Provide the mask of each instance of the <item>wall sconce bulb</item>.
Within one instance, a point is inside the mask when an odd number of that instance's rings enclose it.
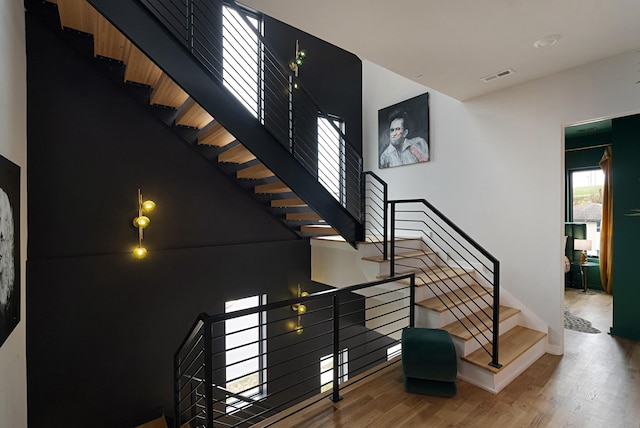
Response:
[[[147,200],[142,203],[142,209],[145,213],[149,213],[153,211],[156,205],[155,202],[151,200]]]
[[[297,335],[301,335],[303,332],[303,327],[300,325],[296,325],[294,328],[295,331]]]
[[[147,253],[147,249],[142,246],[144,231],[142,230],[149,226],[151,219],[142,213],[146,214],[154,210],[156,204],[151,200],[147,200],[143,202],[142,193],[140,189],[138,189],[137,212],[137,216],[133,218],[133,224],[138,230],[138,246],[133,251],[134,258],[141,259],[146,257]]]
[[[134,226],[139,228],[142,229],[146,228],[150,223],[150,219],[148,217],[144,216],[138,216],[140,217],[135,217],[133,221]]]
[[[133,254],[135,258],[142,259],[146,257],[147,253],[147,252],[146,248],[142,247],[136,247],[133,252]]]
[[[299,304],[297,308],[297,311],[299,315],[305,314],[307,309],[305,305],[301,304]]]

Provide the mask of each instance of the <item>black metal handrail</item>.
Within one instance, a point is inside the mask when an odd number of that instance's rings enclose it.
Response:
[[[355,218],[360,218],[360,174],[362,170],[362,159],[344,133],[337,118],[321,108],[287,64],[295,56],[292,44],[292,58],[280,58],[255,25],[260,22],[251,18],[246,11],[232,1],[214,0],[140,0],[194,56],[210,72],[213,79],[223,84],[271,133]]]
[[[426,200],[422,199],[389,200],[391,220],[390,237],[390,268],[391,276],[395,275],[399,267],[405,271],[415,271],[418,275],[416,280],[419,285],[426,285],[440,301],[444,304],[457,320],[461,320],[459,313],[454,310],[456,306],[450,293],[463,294],[466,299],[456,304],[465,307],[473,324],[481,327],[473,331],[465,323],[461,324],[491,357],[490,366],[499,367],[499,340],[500,272],[498,260]],[[416,250],[402,246],[402,240],[396,239],[399,232],[405,237],[420,238],[426,248],[421,254],[398,257],[397,248],[404,250]],[[484,321],[483,315],[490,319],[489,325]]]
[[[414,326],[415,275],[409,274],[383,280],[323,291],[233,312],[211,316],[200,314],[174,356],[176,427],[188,423],[195,427],[234,426],[249,426],[260,422],[268,425],[286,417],[277,414],[304,400],[305,407],[323,399],[339,400],[341,385],[345,380],[361,373],[369,374],[388,360],[389,348],[399,344],[402,328]],[[257,384],[253,383],[242,390],[231,390],[225,385],[238,379],[229,376],[226,356],[229,352],[242,351],[243,359],[232,364],[243,364],[255,357],[245,354],[246,347],[256,346],[262,342],[258,356],[266,364],[251,373],[242,375],[256,378],[266,370],[267,375]],[[333,354],[333,379],[328,381],[331,391],[321,394],[320,389],[322,371],[319,367],[320,358],[325,354]],[[266,337],[228,348],[230,334],[243,334],[255,328],[265,328]],[[265,321],[259,327],[251,326],[226,333],[225,322],[256,314]],[[301,315],[291,309],[293,305],[305,305],[306,311]],[[409,287],[395,282],[407,279],[411,282]],[[250,394],[254,388],[260,389],[260,393]],[[327,377],[332,368],[323,370]],[[348,353],[348,360],[341,358]]]

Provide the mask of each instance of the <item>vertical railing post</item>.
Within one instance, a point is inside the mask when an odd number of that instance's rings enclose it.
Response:
[[[339,303],[338,292],[335,292],[332,297],[333,309],[333,384],[332,401],[335,402],[339,401],[343,398],[339,395],[340,361],[339,355],[340,351],[340,334]]]
[[[194,7],[193,0],[189,0],[187,4],[188,10],[187,21],[188,19],[188,38],[187,42],[189,51],[193,53],[194,49]]]
[[[361,214],[360,219],[361,223],[363,226],[363,241],[366,241],[367,220],[366,209],[366,197],[367,173],[362,170],[361,174],[360,189],[360,210]]]
[[[395,276],[395,217],[396,213],[395,208],[396,202],[389,202],[391,219],[390,220],[390,240],[389,244],[390,250],[390,275],[391,277]],[[385,247],[387,245],[385,242]],[[386,237],[386,231],[385,234]]]
[[[211,321],[207,320],[204,323],[204,354],[205,376],[205,397],[206,419],[206,424],[207,428],[213,428],[213,379],[212,342]]]
[[[180,392],[181,388],[179,383],[181,378],[180,367],[180,359],[177,353],[174,359],[174,409],[176,425],[178,427],[182,425],[181,420],[181,416],[180,403],[181,399]]]
[[[383,181],[383,204],[382,202],[383,210],[383,259],[387,261],[388,255],[388,208],[389,210],[388,203],[388,196],[387,183]]]
[[[494,278],[493,291],[494,295],[493,304],[493,321],[492,319],[493,326],[493,348],[492,359],[490,366],[498,368],[503,367],[499,362],[499,317],[500,297],[499,293],[500,287],[500,272],[499,261],[494,261]]]
[[[409,310],[409,327],[415,327],[415,293],[416,295],[415,286],[415,274],[411,274],[410,279],[410,300],[409,305],[410,303]]]

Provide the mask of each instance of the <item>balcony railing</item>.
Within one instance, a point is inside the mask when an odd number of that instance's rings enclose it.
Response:
[[[203,427],[249,426],[259,423],[266,425],[278,421],[284,411],[301,402],[308,406],[320,400],[340,400],[341,385],[348,379],[366,373],[388,361],[396,362],[402,329],[414,325],[415,275],[404,275],[393,278],[337,289],[331,289],[304,296],[214,316],[200,314],[175,355],[175,412],[178,426]],[[260,322],[230,331],[228,322],[252,315]],[[258,329],[264,333],[260,338],[243,342],[241,334]],[[229,364],[227,360],[233,351],[239,351],[243,357]],[[250,362],[257,364],[248,372],[241,369]],[[403,279],[410,280],[410,287],[395,282]],[[330,363],[323,369],[320,362]]]

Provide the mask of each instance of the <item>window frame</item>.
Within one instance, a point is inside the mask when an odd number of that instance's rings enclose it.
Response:
[[[250,357],[243,356],[242,361],[257,358],[258,365],[258,369],[241,376],[246,376],[257,372],[258,376],[258,384],[250,389],[257,389],[257,391],[246,395],[237,393],[248,399],[247,402],[235,397],[230,397],[225,400],[225,413],[230,414],[239,411],[251,405],[251,401],[259,399],[266,396],[267,392],[267,363],[266,359],[267,337],[267,318],[266,311],[260,310],[256,312],[257,313],[229,319],[224,322],[225,336],[225,360],[224,383],[226,389],[230,389],[227,381],[228,377],[229,357],[229,353],[235,349],[250,345],[257,342],[257,353]],[[250,317],[257,314],[258,322],[254,326],[244,327],[239,330],[232,331],[231,334],[245,330],[257,328],[257,340],[240,345],[236,344],[230,350],[228,346],[227,336],[229,335],[229,322],[241,318]],[[246,309],[256,307],[260,308],[267,303],[267,294],[261,294],[230,300],[225,303],[225,313],[231,313],[237,310]],[[256,299],[258,303],[253,306],[246,306],[235,309],[228,310],[227,305],[234,302],[238,302],[249,299]],[[236,377],[235,380],[241,379],[241,377]]]

